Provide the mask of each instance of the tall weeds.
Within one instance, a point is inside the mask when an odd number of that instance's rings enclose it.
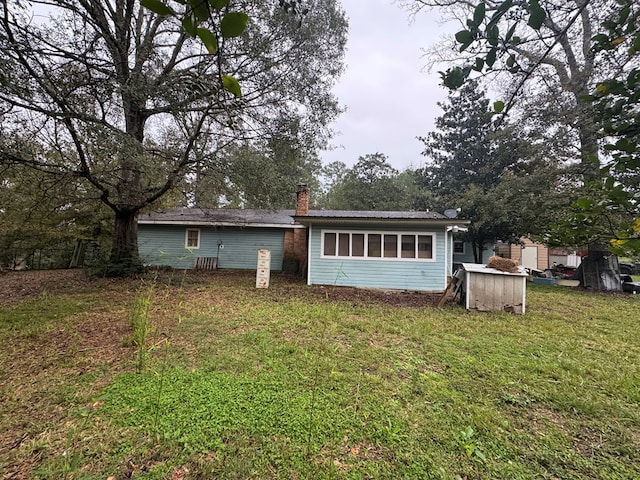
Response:
[[[132,310],[131,321],[133,332],[133,342],[137,350],[136,361],[136,369],[138,373],[141,373],[149,356],[150,349],[147,345],[148,337],[154,333],[155,327],[151,318],[151,309],[156,286],[156,282],[154,278],[151,282],[147,283],[143,282],[137,292]]]

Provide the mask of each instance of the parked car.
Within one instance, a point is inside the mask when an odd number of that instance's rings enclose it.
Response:
[[[626,292],[636,294],[640,294],[640,281],[634,281],[630,275],[621,275],[622,287],[623,291]]]
[[[635,275],[636,265],[632,263],[626,263],[622,262],[624,263],[619,263],[619,269],[621,274],[626,275]]]

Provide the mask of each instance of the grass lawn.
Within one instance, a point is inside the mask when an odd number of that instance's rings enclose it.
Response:
[[[496,479],[640,479],[640,296],[592,294],[561,287],[527,286],[527,315],[468,312],[454,304],[437,311],[419,296],[375,295],[348,289],[308,287],[282,276],[274,276],[270,290],[256,290],[252,274],[163,274],[143,280],[77,280],[68,287],[52,281],[44,294],[35,289],[0,303],[0,471],[1,479],[54,478],[87,479],[163,478],[174,479],[312,479],[337,478]],[[14,286],[30,284],[25,273],[4,274]]]

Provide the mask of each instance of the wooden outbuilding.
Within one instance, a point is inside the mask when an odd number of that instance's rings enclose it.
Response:
[[[482,311],[505,311],[524,315],[526,307],[526,286],[527,274],[522,266],[516,274],[502,271],[479,264],[463,263],[457,274],[461,282],[462,296],[466,309],[472,309]]]

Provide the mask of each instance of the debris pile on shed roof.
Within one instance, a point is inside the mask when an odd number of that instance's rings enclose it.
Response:
[[[497,256],[491,256],[486,267],[491,268],[501,271],[511,273],[519,273],[518,262],[515,260],[501,257]]]

